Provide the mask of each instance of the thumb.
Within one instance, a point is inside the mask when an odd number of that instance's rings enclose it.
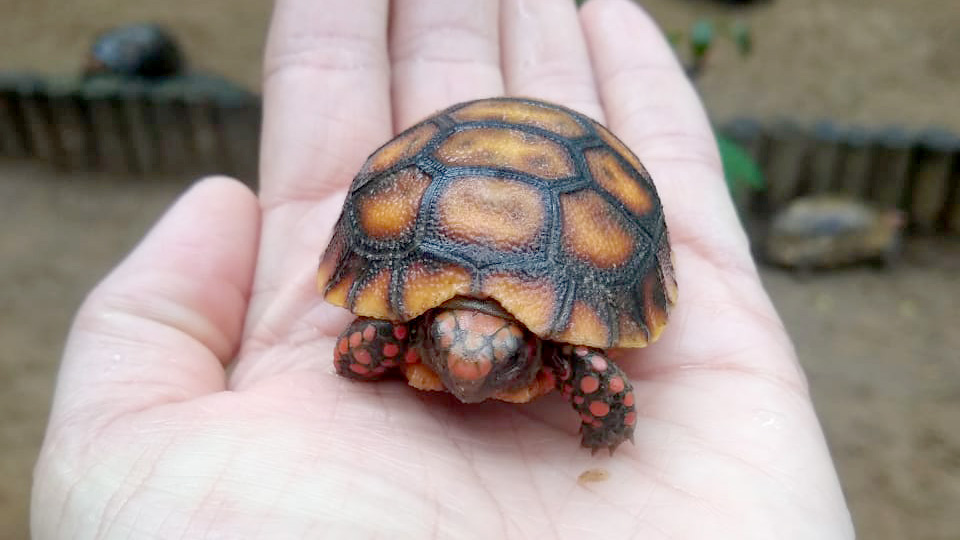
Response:
[[[225,388],[224,367],[238,348],[254,270],[259,228],[259,207],[255,195],[239,182],[226,178],[208,178],[197,183],[174,204],[135,249],[88,296],[76,316],[67,342],[51,417],[51,429],[63,421],[88,428],[108,422],[124,414],[165,403],[185,400]]]

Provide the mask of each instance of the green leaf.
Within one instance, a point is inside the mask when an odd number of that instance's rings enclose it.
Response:
[[[700,59],[705,56],[713,42],[714,36],[714,28],[712,23],[706,19],[700,19],[692,26],[690,39],[691,45],[691,49],[694,59]]]
[[[731,139],[717,134],[717,141],[723,166],[724,173],[728,187],[733,194],[741,193],[746,188],[754,190],[763,190],[765,186],[763,174],[759,166],[749,153],[740,145]]]

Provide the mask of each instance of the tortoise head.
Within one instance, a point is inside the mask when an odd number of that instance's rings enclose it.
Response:
[[[464,403],[480,402],[501,392],[506,392],[530,385],[541,367],[539,339],[528,332],[515,320],[469,308],[439,308],[427,317],[423,359],[440,377],[446,388]]]

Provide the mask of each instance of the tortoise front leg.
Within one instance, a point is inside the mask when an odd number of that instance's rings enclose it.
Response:
[[[557,387],[565,398],[570,402],[581,417],[582,446],[590,448],[594,454],[600,447],[608,448],[611,454],[623,441],[632,440],[637,417],[632,385],[623,371],[600,350],[581,346],[551,346],[550,358],[555,371]]]
[[[410,339],[408,324],[364,317],[359,317],[340,334],[334,353],[334,363],[338,374],[344,377],[366,381],[376,380],[393,373],[399,374],[407,355],[416,353],[409,347]]]

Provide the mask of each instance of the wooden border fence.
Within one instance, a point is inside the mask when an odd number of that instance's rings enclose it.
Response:
[[[767,212],[777,209],[796,196],[820,193],[843,193],[874,202],[883,207],[898,208],[906,213],[911,231],[921,233],[949,232],[960,235],[960,137],[937,129],[913,132],[894,127],[874,130],[841,126],[827,121],[808,126],[785,120],[767,124],[747,119],[740,119],[721,125],[719,130],[743,145],[760,165],[766,178],[766,190],[744,197],[749,212]]]
[[[224,173],[251,180],[256,178],[261,106],[260,97],[222,79],[203,75],[191,75],[154,82],[105,77],[87,79],[43,77],[27,73],[0,72],[0,157],[40,159],[63,171],[90,170],[144,174],[156,172],[191,174]],[[960,234],[960,136],[938,130],[911,132],[896,128],[872,130],[823,122],[808,126],[785,120],[768,124],[743,118],[720,125],[718,129],[745,147],[760,165],[766,177],[767,188],[742,199],[750,211],[764,212],[776,209],[798,195],[826,192],[846,193],[906,211],[913,232]]]
[[[260,123],[260,100],[258,96],[217,77],[193,75],[153,82],[108,77],[55,79],[19,73],[0,73],[0,156],[41,159],[64,171],[89,170],[143,174],[159,172],[196,174],[225,173],[248,179],[256,178]]]

